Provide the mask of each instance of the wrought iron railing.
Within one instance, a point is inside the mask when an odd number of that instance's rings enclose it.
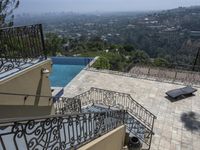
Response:
[[[83,106],[87,106],[91,104],[96,104],[105,105],[107,106],[119,108],[119,110],[126,110],[127,112],[125,123],[129,132],[133,134],[138,137],[141,141],[145,143],[148,148],[146,149],[150,149],[152,137],[153,136],[154,120],[157,118],[152,113],[145,108],[132,98],[130,94],[123,93],[107,90],[92,87],[90,90],[83,93],[74,97],[76,99],[80,99],[81,101],[81,105]],[[143,136],[139,136],[139,132],[140,132],[142,131]]]
[[[54,103],[55,113],[58,114],[63,114],[72,113],[79,112],[80,114],[81,110],[81,103],[80,99],[72,98],[60,97],[55,99],[54,97]]]
[[[63,114],[68,116],[67,120],[73,116],[84,116],[88,117],[90,123],[91,120],[91,129],[93,121],[90,118],[91,114],[100,114],[104,117],[103,126],[103,130],[107,131],[105,133],[111,130],[119,124],[125,124],[130,135],[138,137],[145,145],[150,150],[152,136],[153,134],[154,120],[156,117],[132,98],[129,94],[116,92],[112,91],[95,88],[91,88],[90,90],[73,98],[59,97],[55,97],[36,95],[25,94],[7,93],[0,93],[1,95],[18,96],[22,97],[26,101],[30,97],[48,98],[48,99],[53,101],[56,114]],[[77,130],[80,129],[80,134],[84,135],[81,130],[83,127],[77,128],[77,125],[72,123],[70,130],[72,129],[76,131],[69,132],[69,123],[65,122],[60,126],[56,126],[59,122],[60,116],[55,116],[47,122],[47,118],[43,118],[27,119],[12,121],[4,121],[0,123],[0,140],[3,145],[2,147],[5,149],[4,143],[8,140],[6,137],[13,136],[14,149],[20,149],[21,144],[20,141],[23,141],[21,145],[25,146],[29,149],[34,149],[38,146],[30,146],[34,142],[41,146],[46,149],[51,149],[52,145],[58,147],[63,146],[57,141],[51,141],[51,139],[46,139],[46,137],[51,135],[56,138],[58,135],[52,135],[54,132],[49,130],[56,128],[55,130],[56,134],[58,133],[59,138],[63,139],[62,135],[66,141],[65,129],[68,129],[69,134],[73,136],[65,143],[60,143],[66,146],[59,148],[64,149],[76,148],[90,141],[96,137],[96,135],[92,137],[88,135],[91,138],[84,141],[78,142]],[[96,113],[89,113],[88,112],[86,116],[85,113],[81,114],[81,107],[90,105],[91,104],[98,104],[106,106],[118,108],[118,111],[116,111],[109,109],[106,111]],[[43,125],[52,123],[53,122],[58,122],[50,126],[52,127],[43,127]],[[65,116],[61,115],[61,121],[66,120]],[[39,143],[44,142],[44,141],[51,144],[43,145]],[[5,124],[14,122],[8,128]],[[26,131],[28,125],[30,127],[30,131]],[[25,140],[30,140],[26,143],[23,145]],[[45,137],[45,140],[40,139],[40,137]],[[36,136],[35,138],[31,139],[32,135]],[[75,119],[71,119],[75,122],[78,121]],[[41,131],[39,130],[44,128],[45,131]],[[87,133],[91,130],[86,129]],[[46,128],[47,128],[48,132],[46,134]],[[113,114],[113,112],[118,112],[118,113]],[[73,137],[77,135],[76,139]],[[85,123],[79,123],[82,125]],[[36,141],[30,141],[35,139]],[[39,132],[44,132],[43,134]],[[39,142],[37,141],[39,137]],[[35,134],[38,134],[37,137]],[[72,142],[71,144],[70,139]]]
[[[138,77],[145,78],[154,79],[158,81],[163,81],[175,83],[191,84],[196,85],[200,85],[200,72],[190,71],[188,71],[186,67],[184,70],[184,67],[166,68],[161,67],[143,66],[136,66],[131,69],[130,74],[132,74]]]
[[[91,68],[93,67],[87,68],[88,71],[99,72],[104,73],[117,75],[129,77],[145,79],[169,83],[173,83],[183,85],[188,85],[200,86],[200,72],[182,70],[179,68],[174,69],[166,68],[159,67],[135,66],[128,72],[122,72],[110,70],[106,70]]]
[[[145,127],[141,122],[142,121],[140,121],[134,117],[129,113],[127,112],[125,116],[125,121],[126,129],[128,132],[130,137],[135,136],[142,142],[143,142],[142,149],[147,149],[149,150],[151,146],[152,136],[153,138],[154,132],[153,134],[153,129],[151,130]]]
[[[142,145],[142,149],[150,149],[152,136],[153,136],[152,131],[147,128],[137,119],[131,115],[127,112],[126,111],[124,122],[126,126],[126,133],[130,134],[129,135],[129,137],[138,137],[139,140],[143,143]],[[101,105],[94,104],[83,108],[82,111],[85,112],[100,112],[105,111],[116,110],[116,108],[112,107]]]
[[[90,104],[101,104],[114,107],[118,107],[120,109],[124,109],[126,110],[132,115],[138,119],[142,121],[142,123],[146,126],[151,130],[153,129],[154,118],[155,119],[156,119],[155,115],[154,115],[140,104],[132,98],[130,94],[117,92],[113,91],[96,88],[92,87],[89,91],[86,92],[81,94],[74,97],[75,99],[79,99],[81,100],[81,104],[82,106],[86,106]]]
[[[16,27],[12,27],[0,29],[0,74],[1,74],[10,70],[15,69],[20,70],[20,69],[36,63],[39,61],[46,59],[46,54],[44,41],[42,29],[42,25],[41,24],[37,24],[37,25],[26,26]]]
[[[0,121],[0,146],[2,150],[10,150],[8,149],[16,150],[27,149],[31,150],[42,149],[49,150],[56,149],[63,150],[76,149],[102,135],[124,124],[125,111],[115,111],[91,113],[86,113],[70,115],[61,115],[44,117],[36,118],[26,118],[22,119],[8,120]]]

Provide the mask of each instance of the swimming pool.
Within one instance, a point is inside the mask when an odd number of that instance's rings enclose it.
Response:
[[[63,87],[67,85],[84,67],[94,58],[78,57],[52,57],[53,66],[52,67],[52,71],[49,78],[51,83],[51,86],[54,87]]]

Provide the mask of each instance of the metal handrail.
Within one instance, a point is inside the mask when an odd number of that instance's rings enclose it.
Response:
[[[147,126],[150,130],[152,130],[153,133],[154,120],[158,118],[154,115],[154,114],[149,111],[144,107],[136,101],[129,95],[130,100],[131,100],[135,103],[137,103],[137,105],[141,106],[139,107],[145,110],[145,113],[149,114],[147,113],[149,113],[151,117],[149,117],[153,119],[149,122],[146,121],[146,119],[144,119],[138,116],[136,112],[136,114],[131,111],[135,108],[130,107],[129,109],[131,110],[127,110],[131,113],[129,114],[132,114],[137,117],[139,117],[139,120],[141,120],[143,124],[144,122],[145,126],[146,124]]]
[[[53,100],[54,98],[54,105],[57,114],[67,114],[65,115],[60,115],[35,118],[34,119],[40,120],[49,119],[57,117],[61,117],[62,118],[66,116],[73,116],[80,115],[81,111],[81,106],[85,106],[91,104],[102,104],[113,107],[119,107],[121,112],[122,111],[128,113],[134,118],[135,122],[133,122],[131,126],[138,125],[144,129],[145,133],[148,133],[149,137],[138,137],[142,141],[148,145],[150,147],[151,143],[151,139],[153,134],[154,119],[156,119],[156,116],[155,116],[145,108],[133,99],[130,94],[122,93],[109,90],[106,90],[92,87],[90,90],[72,98],[60,97],[45,96],[39,95],[33,95],[14,93],[0,93],[0,94],[18,96],[22,96],[25,100],[29,97],[39,97],[48,98]],[[16,122],[21,122],[33,120],[33,118],[18,118],[20,119],[4,120],[0,120],[0,130],[1,128],[1,124],[8,124],[12,121],[12,124]],[[128,127],[127,119],[126,118],[124,114],[122,121]],[[133,131],[137,129],[132,130],[131,128],[128,129],[131,129],[130,133],[134,133],[137,137],[137,131]],[[134,112],[134,108],[138,108],[135,110]],[[83,113],[86,114],[91,114],[89,113]],[[116,103],[119,102],[119,105]],[[138,130],[140,129],[139,127]]]
[[[154,77],[158,80],[164,80],[162,79],[171,80],[173,83],[177,81],[182,81],[183,83],[188,82],[186,83],[196,84],[200,84],[200,73],[195,71],[179,69],[177,68],[168,68],[160,67],[144,66],[135,66],[135,68],[133,67],[131,72],[130,73],[130,74],[143,75],[149,77]],[[174,76],[169,78],[167,73],[170,73],[170,77],[172,72],[173,74],[174,72]],[[183,74],[186,76],[184,77],[180,77],[176,76],[179,74]],[[142,71],[141,70],[143,69],[147,69],[148,71],[149,72],[145,73]],[[153,76],[151,72],[153,70],[158,72],[156,73]],[[191,76],[193,76],[195,75],[196,77],[191,78]],[[162,70],[162,74],[161,72]]]
[[[42,28],[42,24],[35,24],[37,25],[33,25],[16,27],[1,28],[0,31],[0,74],[7,72],[13,69],[20,70],[27,67],[27,66],[35,64],[40,61],[47,59],[47,53],[45,49],[44,37]]]
[[[140,107],[146,111],[156,119],[157,119],[157,117],[143,106],[135,100],[133,99],[131,95],[129,93],[129,98],[133,101],[135,102],[133,103],[135,103],[140,106]]]
[[[109,105],[113,107],[115,107],[117,106],[116,101],[112,96],[109,101],[106,101],[105,98],[100,97],[100,95],[96,94],[97,98],[95,100],[95,97],[92,97],[92,92],[96,91],[100,93],[101,92],[116,94],[118,97],[121,96],[123,97],[123,101],[118,101],[122,107],[127,107],[122,109],[125,109],[134,116],[138,118],[143,123],[151,130],[152,130],[152,124],[154,119],[156,119],[156,116],[154,115],[144,107],[132,98],[130,94],[118,92],[113,91],[109,90],[99,89],[101,88],[96,88],[92,87],[90,90],[83,93],[74,97],[74,98],[79,99],[81,100],[82,106],[94,103],[102,103],[105,105]],[[144,110],[144,113],[136,112],[132,112],[135,110],[134,108],[130,107],[133,105],[126,105],[129,104],[132,102],[135,103],[137,108],[136,109],[142,108],[138,110]],[[87,96],[84,100],[82,98],[86,96]],[[146,116],[148,118],[143,118]],[[151,118],[151,120],[148,119]],[[95,95],[94,92],[93,94]]]
[[[81,113],[62,115],[48,116],[29,118],[24,118],[5,120],[0,120],[0,136],[1,146],[3,150],[12,149],[27,149],[31,150],[38,149],[58,149],[65,150],[76,149],[99,137],[124,124],[124,117],[125,111],[121,110],[117,111],[112,110],[112,111],[103,112]]]
[[[126,128],[129,132],[129,134],[134,134],[134,136],[138,137],[140,140],[148,146],[148,150],[149,148],[150,150],[152,137],[154,134],[154,132],[148,128],[144,127],[146,126],[139,121],[141,120],[139,120],[131,115],[131,114],[127,112],[126,115],[125,120]],[[128,123],[130,122],[128,121],[134,121],[132,122]],[[133,126],[135,125],[136,127]],[[145,135],[146,134],[148,135]]]
[[[153,129],[154,125],[154,121],[157,117],[154,115],[144,107],[133,99],[130,94],[108,90],[97,88],[92,87],[91,89],[85,92],[74,97],[74,98],[82,100],[81,101],[82,106],[85,106],[93,104],[102,104],[110,107],[107,108],[115,107],[119,108],[121,110],[126,110],[126,114],[130,117],[125,117],[125,124],[129,133],[130,134],[134,134],[134,136],[138,137],[148,148],[146,149],[150,149],[151,145],[152,136],[154,135]],[[140,132],[144,133],[142,134],[144,135],[139,135]]]
[[[140,66],[136,66],[138,67],[134,68],[134,71],[126,72],[122,72],[110,70],[100,69],[96,69],[91,67],[86,69],[88,70],[86,71],[98,72],[103,73],[116,75],[134,78],[144,79],[162,82],[175,84],[184,85],[192,84],[194,86],[199,87],[200,83],[200,72],[190,71],[174,69],[163,68],[159,70],[157,70],[157,73],[153,74],[154,75],[150,74],[151,69],[157,69],[152,67],[153,68],[144,67],[148,70],[147,72],[149,73],[145,73],[139,69],[142,69],[142,67]],[[167,76],[167,71],[172,71],[174,70],[177,72],[174,72],[174,77],[172,78]],[[182,77],[178,77],[179,74],[182,76],[182,74],[185,74],[185,77]]]

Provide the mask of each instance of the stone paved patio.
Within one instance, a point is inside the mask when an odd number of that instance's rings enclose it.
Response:
[[[154,129],[155,135],[153,136],[151,149],[154,150],[200,150],[200,87],[194,96],[174,102],[172,102],[166,98],[165,92],[169,90],[179,88],[183,86],[172,84],[159,82],[127,77],[120,76],[102,73],[83,70],[79,75],[74,78],[71,82],[64,90],[64,96],[71,97],[84,92],[88,90],[92,87],[103,88],[103,89],[112,90],[120,92],[131,93],[132,97],[149,110],[158,117],[155,123]]]

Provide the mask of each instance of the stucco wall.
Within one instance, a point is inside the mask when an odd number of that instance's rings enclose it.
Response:
[[[102,136],[95,140],[80,148],[77,150],[122,150],[124,144],[125,136],[125,126],[123,126],[125,125],[121,126]]]
[[[41,73],[41,68],[45,68],[51,71],[51,63],[53,63],[49,60],[44,61],[38,64],[28,68],[19,73],[9,78],[0,81],[0,92],[24,94],[40,95],[51,96],[51,92],[50,83],[48,78],[47,75]],[[17,96],[1,95],[0,93],[0,118],[6,118],[34,116],[48,115],[51,113],[52,105],[52,101],[49,101],[49,98],[27,97],[26,101],[25,99],[24,101],[24,96]]]

